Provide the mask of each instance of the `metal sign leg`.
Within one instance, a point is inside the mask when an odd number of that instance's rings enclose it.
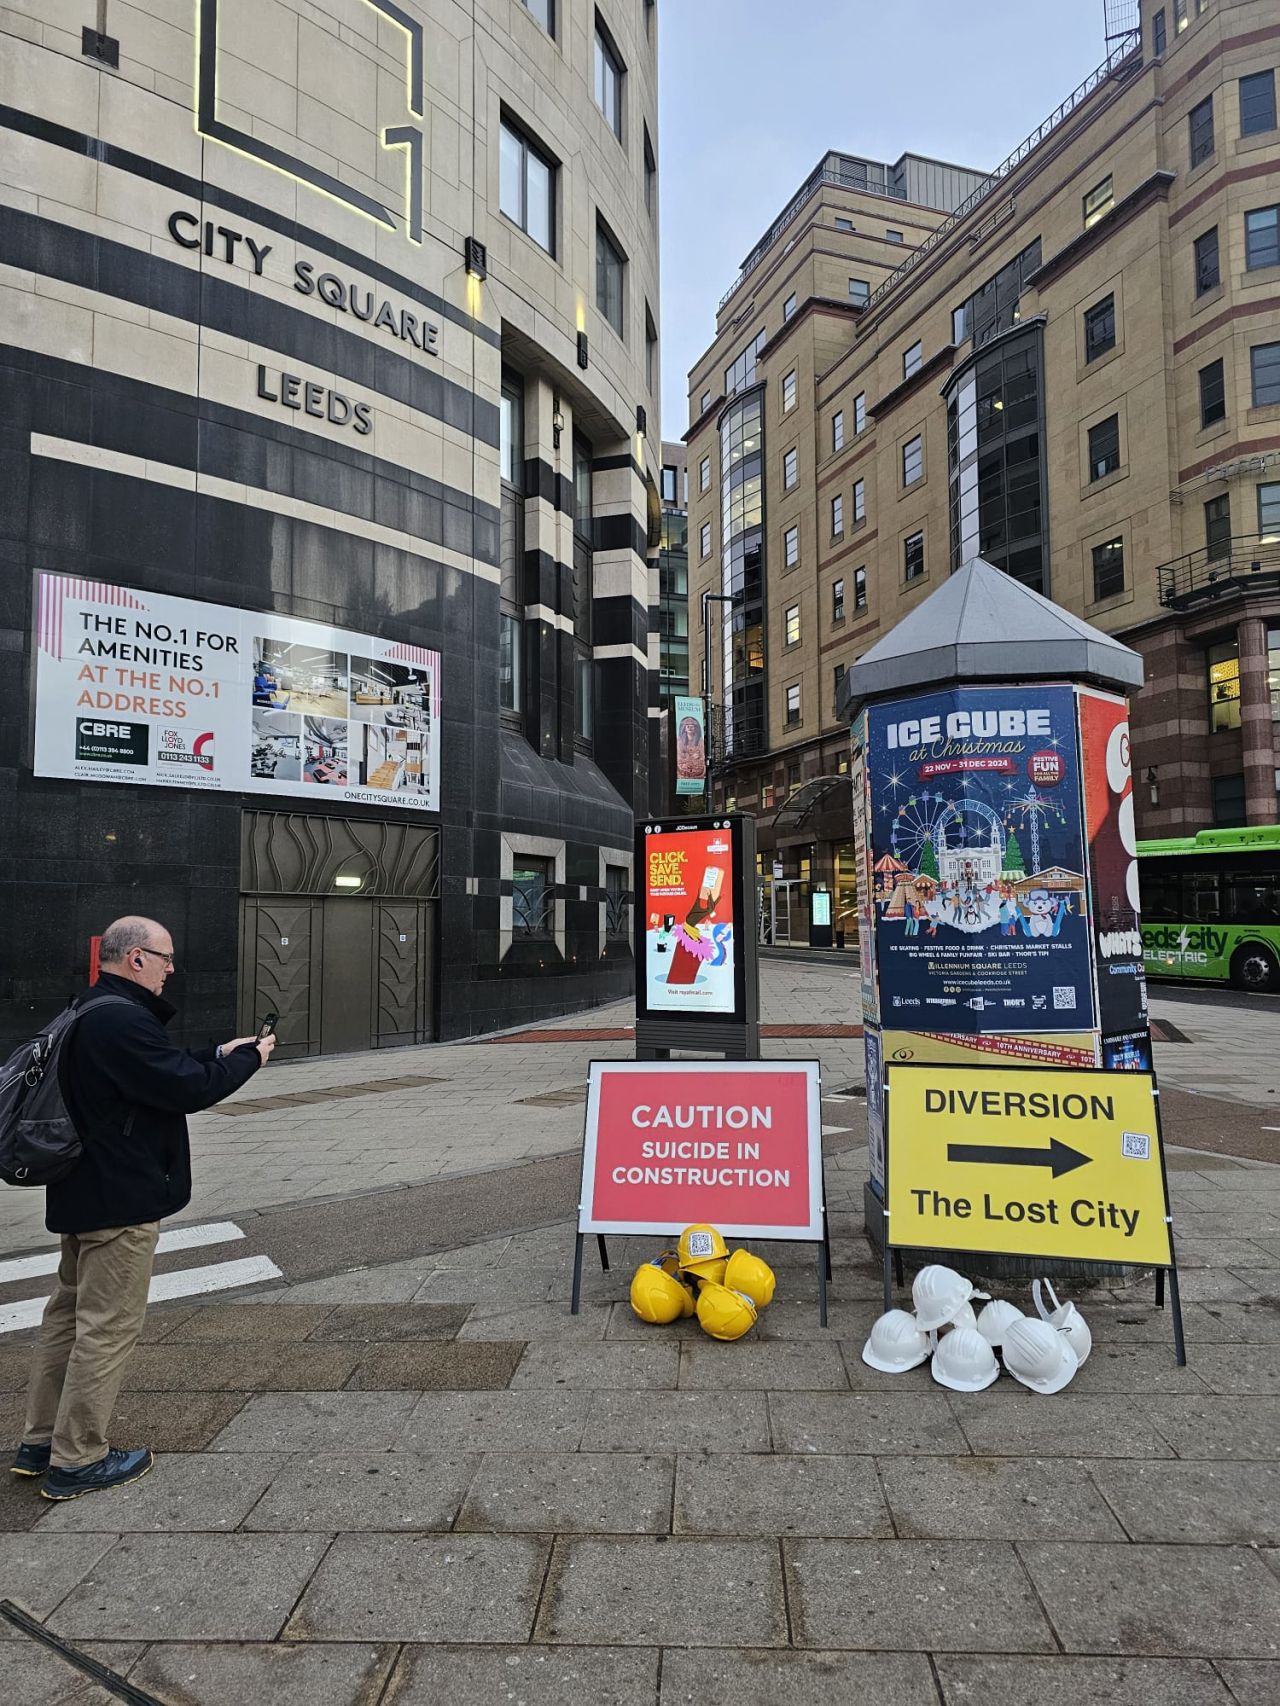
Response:
[[[1169,1268],[1168,1275],[1174,1332],[1176,1364],[1180,1367],[1185,1366],[1187,1361],[1184,1339],[1177,1271],[1176,1265]]]
[[[883,1252],[883,1285],[884,1307],[886,1313],[893,1307],[893,1264],[894,1254],[886,1241]]]
[[[580,1308],[580,1298],[582,1274],[584,1235],[579,1231],[575,1238],[575,1248],[571,1295],[571,1314],[578,1315]]]
[[[1155,1272],[1155,1308],[1164,1308],[1165,1280],[1165,1269],[1157,1268]]]
[[[827,1300],[827,1283],[830,1271],[829,1264],[829,1251],[824,1235],[824,1241],[819,1244],[817,1252],[819,1298],[819,1325],[824,1329],[828,1326]]]
[[[610,1272],[610,1265],[605,1236],[602,1234],[597,1234],[598,1249],[603,1272]]]

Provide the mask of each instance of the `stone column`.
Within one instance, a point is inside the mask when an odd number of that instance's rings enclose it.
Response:
[[[1264,618],[1250,616],[1241,621],[1238,628],[1242,754],[1246,801],[1246,821],[1250,824],[1268,824],[1275,821],[1277,807],[1276,774],[1276,755],[1267,672],[1267,628]]]

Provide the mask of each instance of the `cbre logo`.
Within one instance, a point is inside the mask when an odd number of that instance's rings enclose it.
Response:
[[[254,26],[230,0],[197,0],[196,68],[196,129],[200,134],[255,160],[341,203],[393,231],[402,229],[409,242],[421,244],[424,171],[424,37],[422,24],[392,0],[338,0],[339,7],[366,15],[372,10],[404,33],[406,121],[382,127],[378,133],[381,148],[405,151],[406,217],[400,218],[374,196],[297,155],[243,129],[220,116],[220,29],[227,20],[240,38]],[[280,7],[282,17],[295,32],[310,26],[306,17]],[[323,37],[326,48],[356,54],[358,50],[334,37]],[[280,0],[258,0],[274,10]]]

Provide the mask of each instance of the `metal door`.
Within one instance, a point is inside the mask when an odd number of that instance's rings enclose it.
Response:
[[[380,902],[377,909],[376,1045],[385,1047],[428,1040],[434,1032],[430,970],[433,962],[433,909],[426,903],[410,900]]]
[[[313,1051],[313,1036],[319,1025],[314,999],[321,948],[319,903],[307,898],[273,896],[247,898],[242,902],[239,1007],[239,1033],[251,1034],[271,1011],[279,1015],[276,1027],[279,1058],[305,1056]]]
[[[376,909],[372,903],[348,898],[327,898],[323,903],[323,942],[322,949],[320,1050],[326,1054],[368,1049],[374,1042],[373,979],[373,937]]]
[[[791,946],[792,891],[797,885],[794,880],[774,879],[772,886],[773,923],[772,938],[775,946]]]

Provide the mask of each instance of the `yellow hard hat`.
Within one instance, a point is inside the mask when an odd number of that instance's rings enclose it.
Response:
[[[767,1263],[746,1249],[738,1249],[728,1258],[723,1284],[750,1297],[758,1308],[765,1308],[774,1296],[776,1281],[774,1271]]]
[[[697,1224],[686,1227],[679,1240],[678,1255],[679,1266],[682,1272],[691,1273],[700,1279],[714,1279],[718,1282],[723,1278],[723,1264],[728,1255],[727,1247],[721,1234],[715,1227],[707,1224]]]
[[[724,1341],[736,1340],[748,1332],[757,1321],[757,1309],[751,1297],[720,1284],[708,1282],[702,1285],[697,1305],[697,1311],[700,1324],[711,1337]]]
[[[689,1288],[665,1269],[662,1257],[642,1265],[635,1271],[630,1288],[630,1303],[634,1313],[643,1320],[657,1324],[667,1324],[693,1313],[695,1305]]]

